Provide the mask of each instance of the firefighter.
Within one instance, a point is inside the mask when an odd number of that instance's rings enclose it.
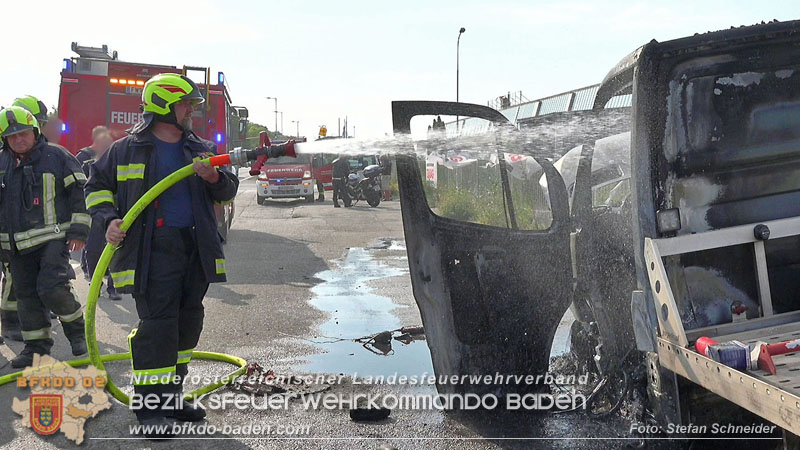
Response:
[[[25,346],[21,353],[10,362],[16,368],[32,365],[34,353],[49,354],[52,344],[49,311],[57,313],[75,356],[86,353],[83,311],[72,288],[68,272],[70,268],[69,252],[83,249],[88,235],[90,220],[83,202],[83,186],[86,179],[75,158],[65,148],[49,143],[41,136],[38,123],[32,114],[23,108],[13,106],[0,111],[0,135],[7,150],[0,153],[0,190],[0,254],[8,263],[18,301],[18,312]]]
[[[40,130],[40,134],[43,135],[48,142],[59,143],[63,122],[55,115],[49,117],[47,107],[42,101],[33,96],[29,95],[27,96],[18,98],[13,102],[12,106],[18,106],[27,110],[33,114],[39,124]],[[72,279],[74,279],[74,270],[72,273]]]
[[[196,175],[182,180],[163,194],[142,213],[138,222],[125,232],[121,231],[122,218],[144,193],[157,182],[196,159],[216,153],[215,144],[200,138],[192,132],[192,110],[205,101],[196,84],[185,76],[176,74],[158,74],[147,81],[143,89],[143,119],[130,130],[130,135],[115,142],[103,156],[92,165],[92,175],[85,188],[86,204],[94,220],[104,225],[107,243],[121,244],[111,263],[111,274],[118,292],[133,293],[140,322],[128,337],[132,356],[135,398],[156,401],[155,407],[134,408],[141,424],[167,425],[165,417],[188,421],[202,420],[206,411],[180,400],[176,409],[170,400],[177,399],[203,325],[204,310],[202,301],[210,283],[226,281],[225,263],[214,210],[214,202],[232,202],[238,188],[238,177],[228,170],[220,170],[198,160],[193,165]],[[168,431],[164,434],[150,433],[145,436],[155,439],[171,436]]]
[[[99,125],[92,128],[92,144],[79,150],[77,154],[75,155],[88,179],[90,175],[90,165],[109,147],[113,140],[105,139],[100,143],[99,139],[101,135],[108,134],[108,130],[105,126]],[[86,246],[82,252],[81,257],[81,269],[87,282],[91,280],[91,272],[89,271],[87,257],[87,249],[92,244],[88,241]],[[94,230],[90,230],[90,241],[93,234]],[[101,229],[103,236],[105,231]]]
[[[3,278],[2,289],[2,297],[0,300],[0,331],[4,337],[8,338],[15,341],[23,341],[18,315],[18,307],[11,276],[7,264],[3,264],[2,271]],[[40,126],[47,122],[47,109],[43,102],[30,95],[15,99],[12,105],[22,107],[26,109],[32,113]]]
[[[84,148],[79,151],[76,157],[80,163],[85,175],[89,178],[92,164],[103,155],[113,142],[113,140],[107,128],[103,126],[97,126],[92,129],[93,144]],[[90,280],[92,275],[101,255],[105,245],[105,230],[99,222],[92,224],[88,242],[81,255],[81,267],[87,280]],[[108,271],[106,284],[107,286],[106,292],[109,299],[114,300],[121,300],[122,296],[115,289],[110,273]]]

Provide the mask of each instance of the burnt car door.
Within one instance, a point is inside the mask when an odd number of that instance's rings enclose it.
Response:
[[[544,375],[548,370],[552,342],[560,320],[573,299],[573,275],[570,254],[570,225],[568,198],[563,180],[548,159],[534,155],[535,162],[528,160],[530,167],[540,167],[548,182],[549,227],[525,225],[540,223],[531,214],[525,197],[511,193],[510,186],[520,186],[524,181],[509,179],[504,160],[519,161],[534,153],[502,114],[488,107],[460,103],[423,101],[395,101],[392,105],[395,136],[404,144],[396,159],[403,223],[414,295],[419,306],[438,381],[443,376],[492,375],[492,382],[439,383],[439,392],[514,393],[538,392],[547,388],[543,380],[497,379],[495,375]],[[469,219],[445,212],[450,204],[442,200],[432,211],[428,180],[436,177],[437,166],[421,164],[420,155],[429,158],[440,147],[471,147],[470,143],[487,152],[474,157],[474,173],[490,166],[491,154],[498,155],[493,164],[500,170],[494,188],[503,190],[501,197],[481,202],[481,192],[470,191],[481,183],[465,178],[472,168],[459,175],[442,168],[442,174],[462,180],[461,186],[448,192],[452,199],[477,202],[485,209],[502,207],[501,219]],[[411,139],[412,118],[434,116],[433,133],[442,121],[439,116],[456,116],[455,128],[440,129],[442,138],[425,148]],[[473,140],[465,131],[471,120],[480,120],[490,125],[483,128],[482,140]],[[449,159],[460,163],[470,159],[458,155]],[[427,171],[425,181],[421,175],[424,167]]]

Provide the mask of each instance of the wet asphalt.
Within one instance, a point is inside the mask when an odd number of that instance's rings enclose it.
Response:
[[[393,339],[391,351],[379,346],[367,348],[351,339],[422,323],[413,298],[407,264],[399,201],[383,202],[377,209],[360,204],[352,208],[333,208],[329,193],[326,201],[309,204],[301,200],[269,201],[267,205],[256,205],[254,180],[243,173],[233,225],[226,247],[228,283],[212,285],[205,300],[205,327],[197,349],[235,355],[281,374],[342,374],[341,382],[331,385],[326,392],[347,398],[353,394],[433,394],[430,385],[366,384],[353,383],[352,376],[432,373],[432,368],[425,340],[403,344]],[[636,441],[617,439],[628,437],[623,423],[590,421],[582,414],[555,415],[525,412],[496,412],[446,413],[435,410],[394,410],[388,419],[374,423],[351,422],[347,410],[305,409],[299,400],[289,400],[289,407],[270,410],[210,410],[204,423],[216,426],[269,425],[309,430],[300,440],[289,436],[245,437],[217,432],[210,441],[185,437],[165,443],[129,439],[128,427],[136,423],[133,413],[119,403],[86,422],[86,448],[133,448],[408,449],[627,448]],[[7,448],[74,448],[61,433],[43,437],[20,425],[10,407],[13,397],[26,398],[29,392],[10,384],[0,387],[0,446]],[[118,303],[101,296],[98,304],[97,327],[101,353],[127,351],[126,336],[137,320],[133,299],[126,295]],[[190,374],[220,376],[231,370],[231,366],[219,362],[193,361]],[[22,348],[21,343],[0,344],[0,376],[13,372],[6,361]],[[106,364],[112,379],[125,386],[131,370],[128,361]],[[72,357],[59,326],[52,355],[61,361]],[[74,288],[84,300],[89,288],[79,272]],[[227,388],[217,392],[235,392]]]

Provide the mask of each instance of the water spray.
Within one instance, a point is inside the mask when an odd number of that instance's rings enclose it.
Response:
[[[103,362],[127,360],[133,359],[130,352],[100,355],[96,335],[96,306],[104,276],[117,246],[107,243],[95,269],[92,278],[85,313],[85,332],[89,358],[67,361],[68,366],[77,367],[90,364],[105,372]],[[286,155],[295,157],[294,142],[288,142],[284,144],[270,145],[266,133],[262,131],[258,148],[251,150],[238,149],[226,154],[215,156],[201,160],[215,166],[233,164],[242,165],[261,156],[272,158]],[[194,174],[193,164],[189,164],[166,177],[151,188],[135,203],[123,218],[121,229],[126,232],[149,204],[165,191],[178,182]],[[212,352],[194,351],[193,358],[204,360],[211,360],[229,363],[239,367],[234,371],[221,378],[218,382],[210,384],[188,393],[183,397],[187,400],[191,400],[232,382],[247,370],[247,363],[244,359],[230,355]],[[124,404],[129,404],[129,397],[116,386],[106,372],[106,388],[117,400]],[[23,374],[24,370],[0,377],[0,386],[13,381]]]

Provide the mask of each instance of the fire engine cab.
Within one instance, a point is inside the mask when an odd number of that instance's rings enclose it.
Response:
[[[64,59],[62,65],[58,112],[63,123],[60,144],[75,154],[92,143],[91,131],[95,126],[105,125],[116,139],[124,137],[128,129],[141,119],[141,96],[145,82],[154,75],[161,73],[182,73],[196,81],[206,100],[202,107],[194,112],[193,131],[199,136],[216,143],[220,154],[244,145],[248,126],[248,110],[244,107],[232,105],[229,89],[223,72],[218,72],[216,79],[212,80],[210,69],[205,67],[155,65],[120,61],[116,51],[109,53],[108,46],[96,47],[85,47],[73,42],[71,48],[78,56]],[[220,233],[224,240],[233,218],[233,202],[216,208]]]

